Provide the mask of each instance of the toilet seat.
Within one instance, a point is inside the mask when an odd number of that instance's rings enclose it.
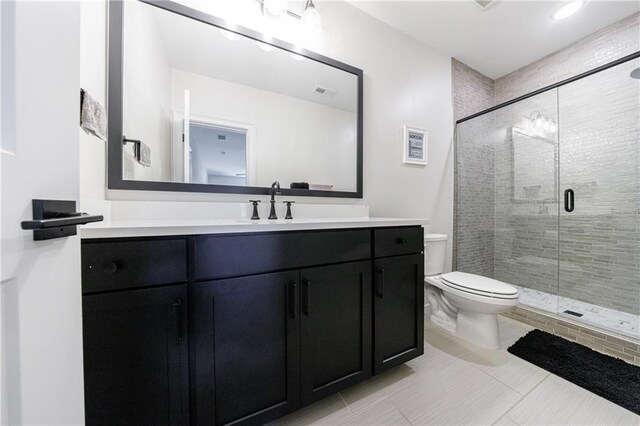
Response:
[[[441,275],[441,282],[446,286],[452,289],[467,293],[489,298],[513,300],[519,298],[519,292],[517,288],[503,282],[489,278],[462,272],[452,272]]]

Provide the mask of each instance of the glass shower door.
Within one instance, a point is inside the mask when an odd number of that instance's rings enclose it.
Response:
[[[495,111],[496,117],[494,225],[494,271],[496,279],[520,287],[520,303],[545,311],[557,313],[558,271],[558,134],[557,91],[551,90],[510,105]]]
[[[521,291],[520,302],[526,305],[555,314],[557,310],[558,276],[558,141],[557,90],[551,90],[458,124],[456,130],[456,235],[455,253],[457,270],[489,277],[518,286]]]
[[[562,200],[559,219],[559,291],[558,314],[639,339],[640,313],[640,80],[630,78],[631,71],[640,67],[640,60],[633,60],[561,87],[558,91],[559,119],[559,190]]]

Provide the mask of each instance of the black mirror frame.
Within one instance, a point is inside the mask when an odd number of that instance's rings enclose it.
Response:
[[[122,148],[123,128],[123,39],[124,24],[123,0],[109,0],[108,65],[108,178],[107,189],[182,192],[242,194],[257,194],[268,195],[271,189],[264,187],[199,184],[191,183],[124,180],[123,175],[123,152]],[[295,46],[286,42],[265,37],[258,32],[239,26],[231,26],[224,20],[171,1],[161,0],[138,0],[145,3],[209,25],[215,26],[282,49],[352,74],[357,77],[358,92],[357,101],[357,179],[355,192],[293,189],[285,188],[281,189],[282,195],[295,196],[363,198],[363,70],[354,67],[316,53]]]

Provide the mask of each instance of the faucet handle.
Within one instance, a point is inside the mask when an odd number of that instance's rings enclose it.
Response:
[[[249,200],[253,205],[253,210],[251,220],[259,220],[260,218],[258,212],[258,203],[262,202],[259,200]]]
[[[287,207],[285,218],[286,219],[293,219],[291,211],[291,204],[295,203],[295,201],[283,201],[284,205],[285,203]]]

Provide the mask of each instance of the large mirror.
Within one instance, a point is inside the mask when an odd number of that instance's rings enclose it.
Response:
[[[177,3],[165,1],[117,1],[110,2],[109,115],[109,188],[120,189],[267,194],[273,181],[280,181],[283,194],[362,198],[362,70],[278,41],[274,41],[250,30],[230,26],[221,20]]]

